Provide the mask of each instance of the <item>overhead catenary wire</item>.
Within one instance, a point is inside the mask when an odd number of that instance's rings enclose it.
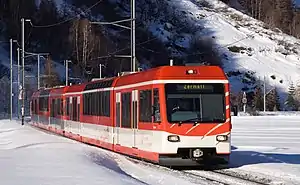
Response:
[[[253,33],[248,35],[240,39],[233,42],[229,43],[225,45],[219,46],[212,49],[220,49],[228,47],[238,43],[251,37],[257,33],[255,32]],[[105,58],[108,58],[117,53],[125,50],[130,49],[130,47],[126,47],[121,49],[120,49],[108,54],[107,56],[103,56],[92,59],[93,60]],[[152,38],[148,40],[141,42],[137,44],[136,45],[136,46],[140,46],[155,40],[159,39],[159,37],[155,37],[153,38]],[[186,55],[184,56],[188,56],[199,55],[207,53],[208,52],[200,52],[196,53]],[[181,27],[178,31],[185,28],[186,27]],[[264,30],[262,29],[258,31]],[[242,67],[245,69],[247,68]],[[157,53],[159,53],[158,51]],[[239,65],[238,63],[237,65]]]
[[[63,21],[52,24],[46,25],[35,25],[31,23],[31,26],[35,28],[47,28],[57,26],[73,20],[78,19],[79,13],[72,17]],[[247,35],[247,36],[240,39],[231,43],[225,44],[227,45],[219,46],[212,49],[220,49],[225,48],[240,42],[247,39],[257,33],[255,31],[254,33]],[[91,59],[92,60],[103,59],[111,57],[115,54],[125,50],[130,49],[130,46],[120,49],[113,51],[115,52],[110,53],[105,56],[102,56]],[[136,44],[136,46],[139,46],[144,45],[155,40],[159,39],[159,37],[155,37],[150,39],[149,39]],[[103,1],[104,0],[100,0],[85,10],[84,12],[86,12],[90,10],[95,7]],[[204,54],[208,52],[200,52],[196,53],[186,55],[184,56],[188,56],[199,55]],[[186,24],[186,25],[177,30],[178,31],[179,31],[186,28],[190,24]],[[218,15],[215,13],[211,13],[211,14],[205,17],[206,18],[216,15]],[[120,32],[125,31],[125,29],[123,30],[117,31]],[[244,68],[245,69],[244,67],[238,64],[235,65],[237,65]],[[142,48],[145,49],[147,48]],[[156,51],[151,51],[154,52]],[[160,52],[155,52],[158,53]],[[1,40],[0,42],[1,44]]]
[[[47,25],[34,25],[32,22],[31,25],[32,27],[37,28],[47,28],[57,26],[68,22],[74,20],[79,18],[77,17],[79,17],[81,13],[79,13],[74,16],[68,19],[55,23]],[[95,7],[103,1],[104,0],[100,0],[98,1],[94,4],[85,10],[84,13],[88,12],[89,11],[93,8]]]

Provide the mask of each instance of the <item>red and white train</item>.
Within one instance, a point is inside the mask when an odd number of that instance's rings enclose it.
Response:
[[[40,89],[32,95],[31,104],[31,116],[33,125],[81,142],[87,143],[101,147],[120,153],[167,166],[180,166],[201,165],[208,162],[227,163],[231,152],[231,122],[229,90],[229,81],[221,68],[214,66],[163,66],[145,71],[104,79],[89,82],[84,84],[44,89]]]

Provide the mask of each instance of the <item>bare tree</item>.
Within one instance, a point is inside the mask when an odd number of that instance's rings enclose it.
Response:
[[[46,76],[45,76],[44,80],[42,80],[44,88],[45,87],[51,87],[56,86],[60,84],[59,76],[55,70],[53,64],[54,64],[50,57],[49,56],[46,60],[46,65],[45,72]]]
[[[100,46],[100,40],[96,40],[100,38],[98,36],[97,38],[92,29],[88,19],[81,19],[73,21],[73,25],[71,27],[70,40],[69,40],[71,44],[73,47],[73,56],[75,56],[75,61],[78,66],[80,66],[82,72],[80,76],[84,76],[85,69],[89,66],[88,62],[93,58],[93,55],[96,45]]]

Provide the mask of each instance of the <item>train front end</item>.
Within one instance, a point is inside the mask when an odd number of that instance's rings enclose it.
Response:
[[[159,139],[163,141],[159,156],[159,163],[163,165],[170,166],[218,165],[228,163],[231,150],[231,129],[230,110],[229,83],[223,71],[218,68],[210,68],[211,75],[209,71],[203,72],[206,68],[202,67],[202,73],[198,69],[186,71],[186,79],[177,80],[171,83],[164,83],[164,94],[162,112],[162,120],[164,124],[164,132]]]

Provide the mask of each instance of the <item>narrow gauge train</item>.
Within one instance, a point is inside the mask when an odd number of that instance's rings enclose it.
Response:
[[[217,164],[227,164],[231,150],[231,129],[229,87],[228,79],[221,68],[214,66],[163,66],[145,71],[123,75],[116,77],[92,81],[84,84],[52,88],[43,88],[34,93],[31,100],[31,113],[33,125],[78,141],[91,144],[133,157],[167,166],[189,166],[202,165],[208,162],[217,162]]]

